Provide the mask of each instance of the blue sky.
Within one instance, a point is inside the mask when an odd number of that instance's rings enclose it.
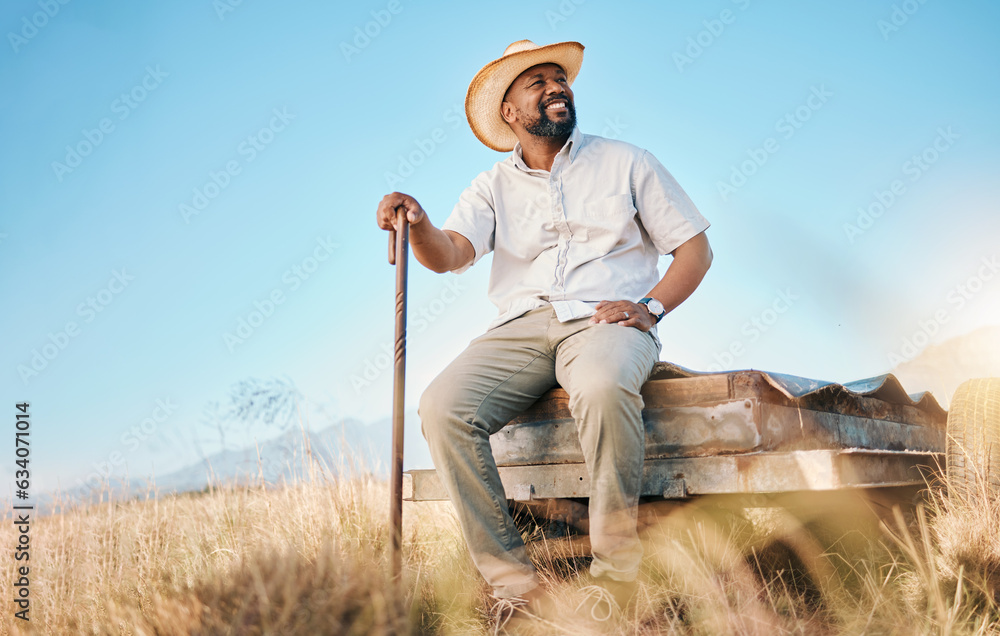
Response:
[[[929,344],[1000,321],[999,145],[1000,43],[995,36],[1000,7],[988,2],[896,1],[821,3],[736,1],[645,3],[581,1],[488,3],[326,2],[61,3],[37,0],[5,2],[0,10],[0,83],[0,285],[6,310],[0,317],[0,409],[32,403],[32,490],[67,487],[118,452],[112,477],[164,474],[216,448],[201,414],[246,378],[287,378],[308,398],[311,425],[352,418],[375,423],[391,410],[391,373],[385,370],[392,338],[394,278],[386,259],[386,236],[373,223],[377,202],[391,188],[413,194],[439,225],[473,177],[504,157],[477,142],[464,120],[464,92],[473,75],[514,40],[583,42],[586,56],[574,89],[581,129],[647,147],[671,171],[709,220],[716,262],[698,293],[660,325],[664,359],[697,369],[758,368],[842,382],[879,374]],[[429,380],[490,322],[496,311],[486,298],[489,259],[459,277],[411,267],[407,402],[412,409]],[[409,466],[426,455],[414,445]],[[0,474],[10,485],[13,461]],[[410,417],[411,440],[420,424]]]

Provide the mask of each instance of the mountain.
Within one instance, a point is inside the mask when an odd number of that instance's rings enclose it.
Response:
[[[327,475],[375,474],[383,478],[388,474],[391,443],[391,428],[385,431],[383,426],[370,426],[358,420],[349,419],[316,431],[292,429],[250,447],[220,451],[173,472],[153,478],[155,491],[160,494],[203,490],[211,483],[252,483],[261,479],[268,484],[279,484],[307,477],[309,463],[305,459],[310,456],[317,468]],[[150,488],[146,478],[136,478],[127,483],[111,482],[100,488],[82,486],[58,493],[41,493],[37,502],[42,509],[48,509],[55,500],[72,501],[93,501],[103,491],[114,499],[144,496]]]
[[[211,478],[212,483],[235,481],[239,483],[247,483],[260,479],[269,484],[290,482],[308,475],[308,457],[322,471],[331,476],[355,473],[386,473],[387,469],[381,459],[383,452],[381,440],[372,437],[367,427],[361,422],[350,420],[339,426],[331,426],[316,432],[290,430],[279,436],[262,442],[255,447],[221,451],[183,469],[155,478],[157,489],[161,492],[180,492],[203,489]]]
[[[967,379],[982,377],[1000,377],[1000,326],[988,326],[948,340],[938,345],[929,345],[911,360],[899,364],[892,372],[909,392],[930,391],[946,409],[957,387]]]

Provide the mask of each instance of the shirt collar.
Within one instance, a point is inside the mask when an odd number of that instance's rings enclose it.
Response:
[[[583,140],[583,136],[578,127],[579,126],[575,126],[567,142],[570,162],[574,161],[580,149]]]
[[[578,153],[583,140],[583,136],[578,126],[574,126],[570,136],[557,155],[568,153],[571,164]],[[513,150],[511,157],[515,166],[524,171],[529,172],[544,172],[546,171],[532,169],[526,165],[523,159],[521,144],[517,141]]]

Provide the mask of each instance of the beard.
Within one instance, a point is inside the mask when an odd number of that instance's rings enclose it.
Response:
[[[564,120],[556,122],[549,118],[549,113],[545,110],[545,106],[540,103],[538,107],[538,114],[537,118],[533,120],[528,120],[526,116],[525,130],[531,135],[541,137],[560,137],[569,135],[572,131],[576,124],[576,119],[575,108],[572,102],[567,98],[562,98],[566,103],[568,115]],[[550,103],[555,100],[549,100]]]

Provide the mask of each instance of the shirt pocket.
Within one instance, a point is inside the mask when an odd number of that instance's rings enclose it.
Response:
[[[577,223],[578,227],[572,229],[578,246],[595,255],[603,255],[609,253],[619,246],[625,245],[638,238],[638,227],[634,220],[636,212],[631,195],[626,193],[589,201],[584,205],[583,218]]]
[[[556,246],[559,238],[559,234],[553,222],[550,196],[544,190],[529,198],[518,199],[502,206],[503,212],[497,215],[496,240],[495,250],[499,253],[504,253],[523,261],[533,261],[543,252]]]

